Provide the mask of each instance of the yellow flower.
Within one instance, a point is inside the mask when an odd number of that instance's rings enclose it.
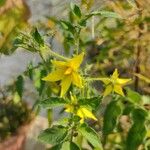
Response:
[[[71,113],[75,114],[81,118],[80,123],[83,123],[86,118],[90,118],[96,121],[97,121],[97,119],[93,114],[88,108],[84,106],[80,106],[77,101],[76,97],[71,95],[71,103],[66,105],[65,108],[66,108],[65,111]]]
[[[55,69],[54,71],[45,77],[44,76],[43,80],[48,81],[54,82],[57,81],[61,81],[61,92],[60,96],[63,97],[68,90],[71,84],[73,84],[80,88],[82,88],[82,79],[79,73],[78,72],[80,66],[83,60],[84,54],[84,53],[79,54],[81,55],[77,55],[65,62],[63,61],[52,61],[53,66],[54,64]]]
[[[101,80],[106,86],[106,88],[103,95],[106,96],[110,94],[112,92],[114,92],[123,96],[124,96],[123,90],[122,87],[128,83],[130,80],[131,82],[131,79],[127,79],[119,78],[119,74],[117,69],[115,69],[115,70],[110,78],[99,78],[99,80]]]

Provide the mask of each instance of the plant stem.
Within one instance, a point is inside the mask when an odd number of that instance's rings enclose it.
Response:
[[[66,60],[70,60],[69,59],[61,55],[60,55],[57,53],[53,51],[47,46],[44,48],[48,49],[51,55],[66,61]]]
[[[75,41],[75,52],[77,56],[79,52],[79,37],[77,35],[77,39]]]
[[[143,49],[141,45],[140,46],[141,41],[140,41],[142,34],[141,30],[143,30],[143,23],[141,23],[140,25],[139,23],[139,28],[138,39],[138,43],[136,47],[136,59],[135,68],[134,69],[135,73],[140,73],[140,56],[142,49]],[[135,91],[138,91],[139,83],[139,79],[136,75],[135,77],[135,80],[134,85]],[[135,3],[138,9],[138,13],[140,17],[142,17],[142,13],[140,9],[140,6],[137,0],[135,0]]]
[[[92,32],[92,39],[96,38],[95,37],[95,23],[94,16],[92,16],[92,30],[91,28]]]

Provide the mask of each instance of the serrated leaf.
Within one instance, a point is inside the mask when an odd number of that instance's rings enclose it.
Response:
[[[37,29],[38,28],[34,28],[31,32],[31,34],[36,42],[40,45],[43,46],[44,45],[44,41]]]
[[[82,136],[90,142],[93,146],[93,147],[98,148],[101,150],[102,150],[102,145],[101,144],[100,137],[98,135],[95,130],[88,126],[88,125],[84,123],[80,125],[78,129],[78,130],[82,135]]]
[[[93,97],[91,98],[87,98],[79,99],[78,104],[79,102],[80,106],[85,106],[89,107],[93,110],[96,110],[99,106],[102,99],[102,97]]]
[[[71,5],[71,9],[73,13],[73,14],[80,18],[81,18],[81,12],[80,8],[76,5],[72,3],[71,3],[70,7]]]
[[[121,113],[121,109],[119,105],[118,106],[118,101],[111,101],[108,105],[105,111],[104,116],[104,120],[103,131],[103,135],[106,136],[112,132],[116,126],[117,122],[117,120],[119,116]]]
[[[67,128],[63,126],[59,125],[56,125],[51,128],[49,128],[43,131],[38,137],[38,139],[44,143],[49,144],[56,145],[61,143],[64,142],[68,134]]]
[[[126,145],[126,149],[129,150],[137,150],[140,145],[141,145],[144,140],[146,134],[145,121],[147,114],[143,109],[135,109],[132,113],[133,124],[130,130],[129,131],[127,138]]]
[[[114,12],[106,11],[95,11],[87,15],[88,18],[94,16],[100,15],[106,17],[112,18],[116,18],[121,19],[122,17],[118,14]]]
[[[24,81],[22,76],[21,75],[17,77],[16,84],[16,90],[21,99],[23,93]]]
[[[140,94],[128,88],[126,88],[127,93],[127,97],[129,100],[130,101],[134,103],[140,103],[141,102],[141,98],[142,98]]]
[[[67,101],[62,98],[56,97],[50,97],[50,98],[45,100],[39,101],[39,105],[43,107],[44,108],[48,108],[46,109],[51,108],[62,106],[68,103],[67,102]]]

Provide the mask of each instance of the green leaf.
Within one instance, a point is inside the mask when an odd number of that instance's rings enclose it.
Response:
[[[127,97],[129,100],[130,101],[134,103],[140,103],[142,98],[140,94],[128,88],[126,88],[127,93]]]
[[[130,130],[129,131],[127,138],[126,145],[126,149],[129,150],[137,150],[140,144],[142,144],[142,143],[144,140],[146,134],[145,121],[147,115],[146,111],[145,111],[142,109],[135,109],[132,113],[133,124]]]
[[[121,113],[121,109],[118,103],[118,101],[111,101],[108,105],[105,111],[104,116],[104,121],[103,130],[103,134],[105,137],[112,132],[115,127],[116,127],[117,121],[118,118]]]
[[[59,125],[56,125],[51,128],[49,128],[43,131],[38,137],[39,140],[43,142],[43,143],[50,144],[54,145],[59,144],[65,141],[66,137],[67,139],[68,132],[67,128],[63,126]]]
[[[34,85],[36,89],[39,93],[39,95],[41,95],[44,89],[45,83],[43,80],[41,80],[45,75],[46,77],[46,70],[42,68],[43,69],[38,69],[34,70],[34,76],[33,74],[34,81]]]
[[[94,97],[90,98],[79,99],[79,101],[78,101],[81,106],[85,106],[89,107],[93,110],[96,110],[99,106],[102,99],[102,97]]]
[[[22,98],[24,84],[23,75],[22,77],[21,75],[17,77],[16,86],[16,90],[17,92],[21,99],[21,96]]]
[[[44,45],[44,41],[37,29],[38,28],[34,28],[31,32],[31,34],[36,42],[40,45],[43,46]]]
[[[101,146],[100,138],[94,129],[93,129],[86,124],[84,124],[86,123],[82,124],[78,127],[78,131],[82,134],[82,136],[88,140],[93,146],[93,147],[98,148],[100,148],[100,150],[102,149],[102,144]]]
[[[70,7],[71,5],[71,9],[73,13],[73,14],[80,18],[81,18],[81,12],[80,8],[76,5],[72,3],[71,3]]]
[[[70,142],[68,141],[61,144],[57,145],[56,145],[49,149],[50,150],[80,150],[80,149],[74,142]]]
[[[73,142],[64,142],[62,146],[61,150],[80,150],[80,148]]]
[[[121,19],[122,17],[118,14],[114,12],[106,11],[95,11],[85,16],[88,18],[91,18],[89,17],[100,15],[106,17],[112,18],[116,18]]]
[[[62,144],[58,144],[60,145],[56,145],[49,149],[47,150],[61,150]]]
[[[13,100],[14,104],[18,104],[21,100],[21,98],[18,93],[18,92],[15,92],[14,95]]]
[[[51,108],[62,106],[68,103],[67,102],[67,101],[62,98],[56,97],[50,97],[50,98],[45,100],[39,101],[39,105],[43,107],[44,108],[48,108],[46,109]]]
[[[6,0],[0,0],[0,6],[3,6],[5,4]]]
[[[70,22],[61,20],[60,23],[60,24],[63,29],[68,31],[72,33],[72,35],[75,31],[75,28],[74,27]]]

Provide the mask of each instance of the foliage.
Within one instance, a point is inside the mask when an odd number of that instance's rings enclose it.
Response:
[[[1,89],[0,92],[0,134],[0,142],[1,142],[7,138],[17,133],[18,129],[23,125],[30,122],[31,118],[31,111],[25,102],[22,101],[23,87],[23,79],[20,75],[13,84],[6,87],[5,89]]]
[[[13,48],[13,42],[14,38],[18,35],[18,30],[23,29],[28,26],[27,22],[28,14],[28,9],[24,3],[23,4],[21,3],[18,4],[18,1],[12,3],[11,1],[1,0],[0,3],[0,37],[0,53],[6,54],[10,54],[14,51]]]
[[[24,75],[30,78],[39,94],[38,100],[34,106],[34,109],[39,111],[39,109],[43,108],[47,110],[49,125],[49,127],[40,133],[38,139],[46,144],[50,144],[51,149],[61,150],[66,149],[70,150],[75,149],[84,149],[87,145],[89,149],[95,149],[99,150],[106,149],[129,149],[136,150],[140,148],[148,149],[148,140],[147,136],[150,130],[149,121],[149,108],[150,102],[141,93],[130,88],[124,88],[128,83],[133,84],[132,77],[128,75],[129,78],[119,77],[119,73],[118,71],[121,66],[119,59],[122,59],[122,55],[113,55],[110,60],[109,54],[107,62],[112,61],[111,71],[106,69],[107,65],[99,69],[105,72],[102,77],[101,71],[99,74],[94,74],[95,67],[105,65],[105,61],[108,53],[112,53],[111,48],[115,47],[114,43],[119,37],[119,44],[128,41],[126,40],[120,42],[120,38],[126,36],[126,34],[116,36],[113,27],[109,23],[110,29],[104,27],[104,22],[112,19],[113,18],[119,27],[117,28],[119,31],[130,26],[124,25],[124,16],[120,13],[112,12],[110,8],[105,10],[90,11],[92,1],[87,8],[82,10],[80,6],[71,3],[68,14],[68,19],[60,19],[48,18],[49,26],[42,30],[43,32],[35,28],[29,32],[21,32],[20,36],[17,37],[14,43],[14,48],[21,47],[31,52],[38,53],[41,58],[41,62],[35,67],[31,62],[28,68],[24,73]],[[87,47],[95,44],[97,33],[100,33],[101,29],[107,40],[97,58],[96,57],[98,64],[96,65],[94,61],[89,59],[88,54]],[[64,45],[64,51],[67,55],[61,55],[57,52],[53,50],[52,43],[54,37],[59,39],[58,36],[62,38],[62,45]],[[54,123],[52,119],[53,111],[57,107],[61,109],[60,114],[65,113],[65,116],[61,119]],[[97,91],[93,85],[95,81],[103,90],[101,82],[103,82],[105,90]],[[123,51],[123,54],[127,52],[126,59],[134,53],[128,49],[127,51]],[[125,46],[131,47],[135,41],[134,41],[125,44]],[[82,1],[82,5],[88,5],[85,1]],[[21,88],[19,88],[18,94],[20,97]],[[130,5],[127,3],[123,2],[123,5]],[[137,21],[133,20],[132,25]],[[45,36],[50,32],[49,37]],[[116,68],[113,72],[112,73],[112,68]],[[129,6],[125,9],[131,9]],[[99,40],[98,43],[104,43]],[[87,64],[93,61],[91,65]],[[91,28],[89,31],[89,23]],[[116,51],[120,54],[120,50]],[[106,77],[106,72],[109,76]],[[123,64],[122,67],[124,69]]]

